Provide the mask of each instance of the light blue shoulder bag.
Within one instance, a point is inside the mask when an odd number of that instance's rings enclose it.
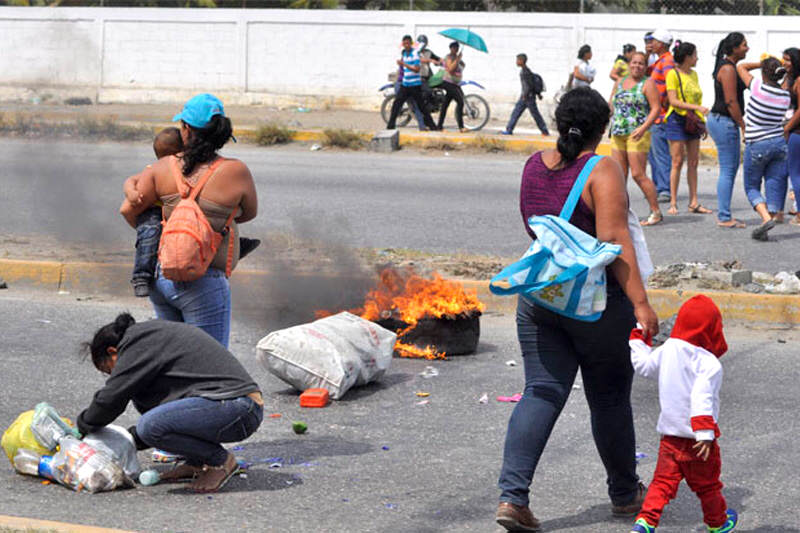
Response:
[[[490,292],[499,295],[523,294],[536,304],[562,315],[584,321],[597,321],[606,307],[606,282],[605,267],[616,259],[621,253],[621,246],[602,242],[572,225],[569,222],[590,174],[602,156],[593,156],[587,162],[576,180],[558,217],[552,215],[534,216],[528,220],[529,226],[537,237],[521,259],[505,268],[490,281]]]

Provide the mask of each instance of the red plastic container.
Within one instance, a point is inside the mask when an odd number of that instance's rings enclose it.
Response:
[[[329,401],[329,391],[321,388],[314,388],[305,390],[300,396],[300,407],[317,408],[326,407]]]

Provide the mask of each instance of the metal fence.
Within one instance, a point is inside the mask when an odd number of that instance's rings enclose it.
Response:
[[[800,15],[800,0],[0,0],[0,5],[57,6],[156,7],[259,8],[343,9],[360,10],[413,10],[538,12],[587,13],[683,14],[698,15]]]

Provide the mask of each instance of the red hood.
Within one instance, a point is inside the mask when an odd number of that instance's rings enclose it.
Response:
[[[682,340],[711,352],[719,358],[727,351],[728,347],[724,336],[721,313],[713,301],[705,295],[697,295],[685,302],[680,309],[673,329],[670,336]]]

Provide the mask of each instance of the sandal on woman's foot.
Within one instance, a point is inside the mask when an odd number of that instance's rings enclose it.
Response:
[[[689,204],[688,208],[689,212],[695,214],[711,214],[713,211],[704,207],[700,204],[699,203],[693,206]]]
[[[190,487],[195,493],[212,493],[221,490],[225,485],[239,470],[238,464],[234,455],[229,453],[223,465],[219,466],[204,466],[201,471],[194,480]]]
[[[667,212],[670,215],[677,215],[679,212],[676,206],[670,206]]]
[[[800,226],[800,218],[796,216],[795,216],[788,221],[788,224],[796,226]]]
[[[759,226],[752,231],[751,236],[754,240],[763,241],[769,241],[768,232],[775,227],[775,220],[770,219]]]
[[[717,221],[717,224],[719,227],[733,229],[741,229],[746,227],[745,223],[735,219],[732,219],[727,221]]]
[[[198,474],[202,472],[202,466],[195,466],[184,463],[174,467],[174,468],[160,475],[160,482],[165,483],[170,483],[181,482],[194,479]]]
[[[663,216],[661,212],[653,212],[651,211],[646,219],[640,222],[641,226],[652,226],[657,224],[663,221]]]

